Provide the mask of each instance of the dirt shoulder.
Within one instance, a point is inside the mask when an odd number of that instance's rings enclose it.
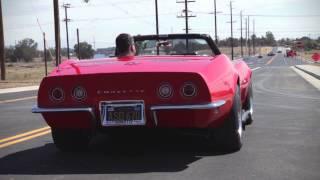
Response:
[[[9,88],[19,87],[30,86],[39,85],[43,77],[45,77],[45,67],[44,62],[43,62],[39,60],[35,60],[34,62],[26,63],[22,62],[12,63],[6,63],[6,80],[4,81],[0,80],[0,89]],[[49,62],[48,65],[48,72],[52,71],[55,66],[54,66],[53,62]]]

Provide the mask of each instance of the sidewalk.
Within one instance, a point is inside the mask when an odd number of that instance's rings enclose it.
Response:
[[[320,66],[316,65],[296,65],[295,67],[300,70],[318,79],[319,81],[320,79]]]

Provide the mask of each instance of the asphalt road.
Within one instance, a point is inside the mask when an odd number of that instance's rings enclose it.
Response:
[[[220,153],[208,148],[205,141],[198,137],[182,136],[175,137],[171,135],[154,139],[147,138],[143,141],[135,140],[120,142],[113,141],[102,135],[98,136],[91,145],[91,152],[79,153],[61,153],[55,147],[49,134],[8,146],[0,149],[0,179],[89,179],[93,180],[100,179],[128,179],[132,180],[173,179],[242,179],[246,180],[251,179],[320,179],[320,92],[292,70],[290,66],[304,63],[298,59],[284,58],[282,54],[277,54],[273,57],[251,58],[247,60],[250,67],[255,70],[253,79],[254,87],[255,120],[252,126],[246,128],[243,148],[238,152],[226,154]],[[30,113],[31,106],[35,103],[36,99],[5,103],[0,103],[0,142],[3,138],[46,126],[40,115]],[[0,95],[0,101],[16,98],[34,96],[36,92],[27,92],[12,94]]]

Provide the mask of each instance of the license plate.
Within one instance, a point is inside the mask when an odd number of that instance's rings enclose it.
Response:
[[[100,105],[100,115],[103,127],[104,126],[122,126],[141,125],[145,125],[144,110],[144,105],[143,101],[131,101],[127,102],[121,101],[113,101],[111,102],[101,102]]]

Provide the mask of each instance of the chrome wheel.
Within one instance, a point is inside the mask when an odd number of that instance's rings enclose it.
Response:
[[[240,95],[241,94],[240,91],[240,87],[238,87],[237,90],[237,94],[238,102],[237,100],[238,106],[237,104],[238,110],[237,115],[238,123],[237,132],[239,136],[239,138],[242,138],[243,130],[242,114],[241,98]]]

